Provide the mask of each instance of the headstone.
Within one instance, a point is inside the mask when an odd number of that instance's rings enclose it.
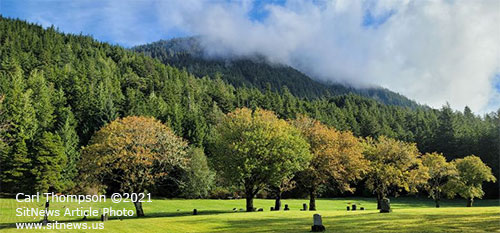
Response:
[[[364,207],[360,207],[360,210],[364,210]]]
[[[312,232],[322,232],[326,230],[322,223],[322,219],[320,214],[314,214],[313,217],[313,225],[311,229]]]
[[[246,211],[242,208],[240,208],[239,211],[241,212]]]
[[[348,212],[350,209],[350,207],[348,206],[346,208]]]
[[[197,209],[193,209],[193,215],[197,215],[198,213]]]
[[[108,220],[108,215],[104,214],[102,214],[101,217],[101,221],[103,221],[103,222]]]
[[[48,221],[49,222],[48,218],[48,214],[49,204],[50,206],[48,199],[45,204],[45,212],[44,219],[41,221],[42,225],[47,225]]]
[[[303,203],[303,209],[302,210],[306,211],[307,209],[307,204],[305,203]]]
[[[288,211],[289,209],[289,208],[288,204],[285,204],[284,211]]]
[[[352,211],[355,211],[357,208],[356,204],[352,204]]]
[[[237,208],[233,208],[233,212],[237,212],[238,211]]]
[[[262,212],[263,210],[263,208],[260,208],[256,211]]]
[[[380,214],[381,213],[388,213],[392,211],[390,208],[390,199],[386,198],[383,198],[381,204]]]
[[[270,207],[270,211],[274,211],[274,207]]]

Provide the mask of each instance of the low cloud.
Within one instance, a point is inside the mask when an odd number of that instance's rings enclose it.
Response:
[[[283,5],[265,4],[267,16],[259,20],[252,19],[253,2],[229,2],[197,1],[181,3],[172,8],[165,4],[158,8],[159,13],[168,13],[164,21],[172,22],[192,34],[203,35],[203,43],[210,54],[220,56],[231,55],[242,56],[256,54],[265,55],[272,61],[291,65],[318,79],[340,82],[359,87],[382,86],[434,107],[440,107],[448,101],[454,109],[462,109],[467,105],[477,112],[491,111],[500,107],[493,98],[498,98],[498,92],[494,87],[493,81],[495,74],[499,72],[500,16],[500,2],[494,0],[474,1],[338,1],[320,3],[289,1]]]
[[[385,87],[428,105],[438,108],[448,102],[454,109],[463,109],[467,104],[473,111],[482,113],[500,108],[500,79],[496,78],[500,72],[500,0],[438,0],[434,1],[406,0],[376,0],[288,1],[240,1],[154,0],[148,1],[126,0],[111,0],[103,2],[98,0],[78,1],[51,0],[47,1],[28,1],[1,0],[0,7],[4,16],[18,17],[47,26],[53,24],[65,32],[91,34],[98,39],[127,46],[131,46],[177,36],[200,35],[209,55],[228,56],[265,55],[270,61],[288,64],[318,79],[345,83],[356,87],[379,86]]]

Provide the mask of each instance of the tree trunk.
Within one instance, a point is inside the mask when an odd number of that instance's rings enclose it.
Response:
[[[276,197],[274,210],[279,211],[281,208],[281,193],[277,193]]]
[[[377,209],[381,209],[382,195],[379,193],[377,193]]]
[[[251,182],[245,180],[244,184],[245,190],[246,206],[246,210],[247,212],[251,212],[254,211],[254,207],[253,202],[254,197],[257,193],[258,191],[259,190],[254,188],[254,185],[251,184]]]
[[[247,193],[246,196],[246,210],[247,212],[251,212],[254,211],[253,200],[253,195]]]
[[[315,190],[313,189],[311,189],[310,194],[310,200],[309,207],[309,211],[314,211],[316,210],[315,197]]]
[[[436,192],[435,204],[436,208],[439,208],[440,206],[440,193],[438,192]]]
[[[145,216],[144,213],[142,206],[142,202],[134,202],[134,207],[135,205],[137,217],[141,217]]]
[[[468,198],[467,201],[467,207],[472,207],[473,203],[473,198]]]

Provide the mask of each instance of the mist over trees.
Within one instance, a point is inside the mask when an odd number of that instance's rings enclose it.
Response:
[[[243,107],[253,110],[271,111],[280,120],[292,120],[306,116],[332,130],[341,131],[354,137],[373,137],[373,156],[381,141],[398,140],[396,144],[409,145],[412,156],[415,149],[422,153],[440,152],[448,161],[474,154],[492,170],[493,178],[486,176],[487,180],[498,179],[500,142],[500,110],[483,116],[476,116],[467,107],[463,112],[455,111],[448,106],[438,109],[419,107],[414,108],[386,105],[372,99],[353,94],[334,96],[326,95],[308,99],[296,95],[285,86],[280,89],[234,86],[219,77],[197,77],[185,70],[172,67],[139,53],[97,41],[88,36],[63,34],[53,27],[44,29],[40,26],[17,20],[0,17],[0,176],[2,192],[70,191],[74,190],[77,175],[81,169],[82,147],[87,147],[95,133],[114,120],[132,116],[142,116],[153,117],[171,129],[173,134],[186,140],[191,148],[200,148],[205,152],[208,166],[216,155],[210,150],[212,134],[226,114]],[[216,179],[202,183],[208,188],[216,186],[230,193],[235,187],[223,187],[226,182]],[[487,197],[498,197],[498,184],[486,183],[484,189]],[[183,185],[169,184],[171,194],[180,193]],[[204,164],[201,152],[192,151],[192,157]],[[481,196],[479,192],[469,195],[464,191],[462,196],[472,198]],[[156,195],[170,195],[157,189],[150,190]],[[198,190],[196,196],[204,196],[207,190]],[[173,176],[185,173],[174,169]],[[192,172],[191,177],[200,176]],[[209,168],[205,174],[210,174]]]
[[[157,59],[168,65],[181,69],[185,69],[192,74],[199,77],[208,76],[213,78],[219,76],[228,83],[238,87],[254,87],[260,90],[268,90],[283,92],[286,88],[295,96],[303,98],[314,99],[323,97],[347,94],[352,93],[374,99],[386,104],[407,107],[415,108],[419,106],[417,103],[399,94],[383,88],[355,88],[336,83],[325,83],[314,80],[301,72],[289,66],[285,65],[267,62],[266,57],[257,55],[249,57],[231,57],[211,56],[207,54],[201,43],[201,37],[189,37],[185,38],[176,38],[168,40],[162,40],[149,44],[132,47],[132,50],[143,53]]]

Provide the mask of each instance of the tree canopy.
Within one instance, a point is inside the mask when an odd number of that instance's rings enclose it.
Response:
[[[98,131],[92,138],[89,145],[82,150],[82,159],[80,165],[82,170],[82,174],[88,181],[89,185],[106,186],[117,185],[120,192],[137,193],[141,193],[145,191],[154,184],[161,178],[168,175],[169,171],[176,166],[184,167],[187,161],[186,152],[187,143],[181,138],[175,135],[172,130],[153,118],[131,116],[124,118],[115,120]],[[139,202],[135,202],[138,216],[144,215]]]
[[[308,189],[310,197],[310,201],[309,210],[316,210],[315,199],[319,186],[328,183],[333,184],[340,192],[349,191],[351,192],[355,189],[350,185],[359,180],[360,180],[368,169],[368,161],[364,159],[362,153],[363,147],[359,140],[349,132],[340,132],[317,121],[301,115],[297,120],[292,121],[292,124],[298,128],[304,136],[310,145],[310,151],[312,155],[312,159],[310,165],[303,171],[299,175],[299,179],[302,185]]]
[[[370,169],[365,184],[368,189],[376,193],[378,202],[378,208],[380,208],[380,201],[385,198],[390,194],[397,195],[402,191],[412,192],[416,192],[418,187],[426,182],[428,178],[428,168],[422,165],[417,147],[414,143],[407,143],[382,136],[377,139],[367,138],[365,143],[366,147],[364,152],[365,158],[370,161]]]
[[[450,182],[451,189],[457,194],[464,198],[468,200],[467,205],[468,207],[472,206],[474,198],[482,198],[484,194],[482,187],[483,182],[496,182],[496,179],[493,175],[490,168],[483,163],[479,157],[472,155],[463,158],[454,160],[453,163],[455,165],[458,172],[458,176]]]
[[[440,207],[440,200],[442,195],[449,196],[452,194],[451,190],[446,188],[450,180],[454,179],[458,174],[455,165],[446,161],[446,158],[442,154],[433,152],[435,153],[427,153],[422,156],[422,164],[428,168],[429,178],[427,182],[424,186],[429,195],[436,203],[436,207]]]
[[[252,110],[247,108],[242,108],[228,114],[217,127],[217,134],[213,150],[213,161],[219,174],[223,176],[234,184],[243,186],[247,201],[247,211],[253,211],[253,197],[261,190],[267,186],[272,185],[278,185],[286,178],[307,166],[311,157],[309,151],[309,146],[297,130],[286,121],[278,118],[273,112],[261,109]]]

